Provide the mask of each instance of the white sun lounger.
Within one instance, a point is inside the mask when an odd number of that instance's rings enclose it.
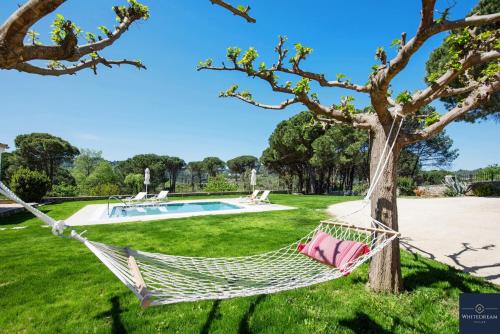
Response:
[[[251,202],[254,204],[270,204],[270,202],[268,198],[271,191],[267,190],[265,190],[260,197],[254,198],[256,199]]]
[[[240,197],[239,201],[242,202],[250,202],[254,201],[257,197],[260,191],[261,190],[254,190],[252,194],[248,196],[242,197]]]
[[[164,202],[166,203],[169,192],[168,190],[163,190],[157,195],[149,199],[148,200],[155,203]]]
[[[144,201],[146,199],[147,193],[145,192],[139,192],[136,196],[123,199],[123,202],[127,204],[128,205],[136,204],[136,203]]]

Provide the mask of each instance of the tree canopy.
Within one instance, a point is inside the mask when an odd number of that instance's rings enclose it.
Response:
[[[164,164],[169,176],[170,182],[170,191],[175,192],[176,186],[177,176],[178,178],[179,173],[186,165],[185,161],[180,158],[176,157],[171,157],[169,156],[164,158]]]
[[[210,176],[215,177],[226,165],[224,161],[217,157],[205,157],[202,162],[204,170],[206,170],[209,175]]]
[[[227,161],[227,165],[230,171],[237,177],[245,172],[245,171],[250,170],[256,167],[258,163],[258,159],[256,157],[249,155],[243,155],[234,158]]]
[[[73,161],[74,157],[80,153],[78,149],[62,138],[51,135],[47,133],[33,133],[16,136],[15,141],[16,150],[15,153],[19,158],[22,164],[32,170],[43,171],[49,178],[53,182],[58,171],[63,163],[69,163]]]
[[[191,184],[192,191],[194,191],[195,187],[195,177],[198,178],[198,185],[200,189],[202,185],[202,183],[203,173],[205,169],[203,161],[192,161],[187,164],[187,168],[190,172]]]
[[[79,154],[76,158],[73,164],[72,173],[73,176],[78,183],[83,183],[86,178],[93,172],[100,162],[104,160],[101,153],[103,152],[89,149],[81,149]]]
[[[263,153],[261,160],[266,167],[284,177],[291,176],[297,178],[298,191],[322,193],[335,189],[341,189],[345,190],[352,189],[353,182],[355,177],[359,179],[366,177],[368,143],[366,133],[360,130],[355,130],[348,126],[336,125],[325,128],[315,123],[311,112],[302,112],[286,120],[279,123],[269,139],[269,146]]]
[[[139,174],[144,175],[146,167],[150,169],[150,175],[151,189],[159,188],[163,189],[164,185],[166,181],[166,168],[165,164],[166,160],[166,157],[153,154],[139,154],[141,155],[136,155],[124,161],[119,162],[117,167],[120,172],[123,176],[130,174]]]

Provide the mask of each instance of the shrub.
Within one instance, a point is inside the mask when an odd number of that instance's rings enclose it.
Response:
[[[95,168],[91,174],[84,180],[83,184],[78,185],[81,193],[96,196],[101,196],[108,195],[111,190],[113,193],[113,195],[119,193],[119,185],[120,179],[115,172],[111,163],[105,161],[101,161]],[[112,184],[116,186],[113,187],[109,186]]]
[[[39,172],[22,167],[17,169],[11,177],[10,186],[13,192],[17,194],[20,198],[27,202],[39,202],[47,192],[51,184],[49,179],[45,173]]]
[[[360,182],[354,185],[353,184],[352,190],[355,195],[366,195],[368,188],[368,183],[364,182]]]
[[[422,174],[422,180],[424,184],[433,185],[438,185],[443,183],[444,181],[445,176],[449,174],[450,172],[443,170],[431,170],[429,171],[423,171]]]
[[[192,192],[192,186],[190,184],[182,183],[178,183],[176,186],[176,192],[179,193],[188,193]]]
[[[468,187],[466,183],[461,181],[456,177],[451,175],[446,175],[445,178],[444,183],[447,187],[447,189],[444,194],[447,196],[451,197],[458,196],[463,196],[468,191]]]
[[[206,186],[205,185],[204,191],[209,192],[217,192],[232,191],[236,191],[238,187],[236,184],[228,182],[228,180],[221,174],[218,175],[213,177],[209,177]]]
[[[78,194],[78,190],[77,186],[69,184],[63,182],[63,183],[58,184],[54,185],[48,195],[50,196],[59,197],[68,197],[77,196]]]
[[[120,193],[120,189],[118,185],[111,183],[102,183],[104,184],[99,184],[89,189],[89,195],[92,196],[107,196],[116,195]]]
[[[500,195],[500,186],[498,189],[493,183],[481,182],[482,183],[477,183],[472,186],[472,193],[476,196],[482,197]]]
[[[414,180],[410,177],[399,177],[397,180],[398,189],[399,189],[401,195],[409,196],[413,196],[415,194],[414,191],[416,187],[416,184]]]
[[[128,192],[134,193],[138,193],[139,192],[143,189],[144,185],[144,177],[143,175],[138,173],[134,174],[135,173],[129,173],[131,174],[127,174],[124,180],[124,183],[126,187]]]
[[[449,197],[454,197],[459,196],[459,193],[458,193],[452,189],[450,188],[446,188],[446,189],[443,193],[444,196]]]

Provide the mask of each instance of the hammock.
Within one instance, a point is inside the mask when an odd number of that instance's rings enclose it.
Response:
[[[298,241],[274,251],[251,256],[213,258],[177,256],[144,252],[124,247],[119,247],[91,241],[72,230],[71,237],[81,242],[101,260],[106,267],[138,297],[143,307],[192,301],[221,299],[274,293],[313,285],[344,276],[367,261],[386,246],[393,240],[399,237],[399,233],[370,217],[372,227],[362,227],[330,221],[322,221],[315,229]],[[299,243],[306,244],[318,231],[323,231],[340,240],[348,240],[361,242],[369,245],[369,252],[338,268],[325,265],[302,254],[298,250]],[[65,229],[64,221],[57,221],[23,201],[0,181],[0,193],[21,205],[51,227],[54,234],[61,236]],[[379,180],[396,140],[389,144],[396,119],[395,116],[372,183],[365,198],[365,206]],[[403,122],[402,118],[394,138],[397,138]]]

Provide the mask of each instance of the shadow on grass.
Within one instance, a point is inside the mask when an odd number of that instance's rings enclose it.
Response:
[[[406,319],[395,316],[392,316],[392,324],[390,325],[390,329],[386,329],[369,315],[361,311],[356,311],[354,317],[347,319],[343,319],[339,321],[339,324],[350,329],[355,333],[364,334],[372,333],[377,334],[388,334],[404,330],[404,332],[419,333],[431,333],[433,328],[425,324],[420,324],[418,327],[411,323]]]
[[[436,259],[435,255],[416,246],[409,242],[413,240],[412,239],[408,237],[402,237],[404,238],[400,238],[400,245],[407,250],[412,253],[418,253],[422,254],[432,260]]]
[[[128,333],[121,320],[121,314],[123,311],[120,305],[119,297],[113,296],[115,297],[110,298],[111,308],[109,311],[102,313],[96,317],[101,318],[111,317],[112,324],[111,333],[116,334],[124,334]]]
[[[487,286],[497,291],[500,291],[500,287],[476,277],[467,274],[462,271],[447,265],[438,263],[434,263],[415,254],[411,253],[413,256],[413,261],[403,261],[401,265],[411,271],[403,277],[404,289],[409,292],[416,290],[421,287],[431,287],[440,283],[445,283],[449,285],[448,289],[458,289],[459,291],[468,293],[477,292],[483,287]]]
[[[34,215],[26,210],[23,210],[23,211],[15,213],[6,217],[4,217],[0,218],[0,226],[5,225],[5,226],[10,225],[15,225],[24,223],[29,220],[34,218],[37,222],[42,223],[41,220],[37,219]],[[37,207],[37,209],[50,216],[51,210],[53,209],[44,205],[41,205]]]
[[[422,287],[430,287],[436,284],[445,283],[449,285],[449,289],[457,289],[463,292],[476,292],[482,287],[487,286],[497,291],[500,291],[499,287],[491,283],[470,275],[465,275],[465,273],[477,273],[478,270],[486,268],[500,267],[500,263],[493,263],[488,265],[476,266],[466,266],[460,260],[461,255],[468,252],[477,251],[486,251],[494,249],[496,245],[486,245],[482,247],[473,247],[468,243],[463,243],[460,250],[448,256],[460,269],[441,263],[430,261],[436,259],[435,255],[429,252],[423,250],[410,243],[411,239],[407,238],[401,240],[402,246],[408,250],[412,257],[412,260],[402,261],[402,267],[405,267],[411,272],[403,277],[404,289],[410,292]],[[491,275],[483,278],[487,280],[496,279],[499,275]]]
[[[250,328],[250,320],[255,311],[256,308],[258,304],[265,300],[266,296],[267,295],[259,295],[250,305],[247,311],[244,315],[240,322],[239,327],[239,333],[242,334],[251,334],[252,332]]]
[[[4,217],[0,219],[0,226],[14,225],[21,224],[35,217],[31,213],[27,212],[20,212],[7,217]]]
[[[210,331],[211,326],[214,320],[215,320],[220,317],[219,309],[221,300],[217,300],[213,302],[211,309],[209,313],[206,321],[204,325],[200,331],[200,334],[208,334]]]
[[[259,295],[249,306],[248,310],[245,313],[240,321],[239,325],[239,329],[238,333],[243,334],[249,334],[253,333],[250,327],[250,320],[255,311],[257,305],[263,301],[266,297],[266,295]],[[220,309],[220,300],[213,301],[213,303],[204,325],[200,331],[200,334],[208,334],[214,321],[221,318]]]
[[[349,319],[343,319],[339,321],[339,324],[344,327],[351,329],[355,333],[361,333],[365,334],[369,333],[386,334],[391,334],[392,332],[385,329],[368,315],[366,313],[357,311],[354,317]]]

